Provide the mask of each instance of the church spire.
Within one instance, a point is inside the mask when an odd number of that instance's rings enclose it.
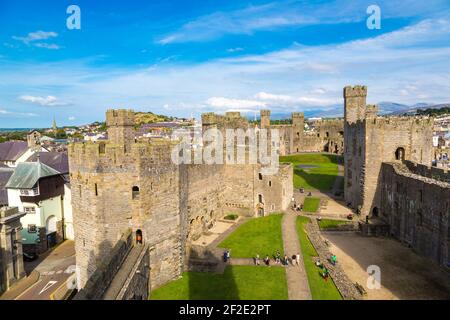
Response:
[[[57,130],[57,126],[56,122],[55,117],[53,117],[53,121],[52,128],[53,132],[57,133],[56,132]]]

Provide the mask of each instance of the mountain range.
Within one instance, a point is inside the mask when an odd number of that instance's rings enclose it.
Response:
[[[450,103],[437,104],[421,102],[413,105],[409,105],[392,102],[378,102],[379,112],[380,115],[391,115],[414,114],[417,110],[422,109],[439,109],[445,107],[450,107]],[[344,111],[343,105],[335,105],[327,107],[321,108],[319,107],[314,109],[304,110],[305,118],[321,117],[324,118],[335,118],[344,116]],[[271,114],[271,119],[276,120],[286,119],[291,117],[291,113],[283,112],[276,112]],[[249,114],[246,116],[250,119],[254,118],[254,114]]]

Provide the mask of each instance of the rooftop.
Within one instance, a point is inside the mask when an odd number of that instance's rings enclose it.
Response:
[[[24,163],[19,163],[13,174],[4,188],[11,189],[32,189],[41,178],[53,176],[60,175],[60,173],[48,166],[41,162],[22,162]]]

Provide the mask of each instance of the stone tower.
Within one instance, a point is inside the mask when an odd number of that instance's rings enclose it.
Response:
[[[125,148],[129,148],[134,141],[135,136],[134,125],[134,112],[131,110],[118,109],[120,110],[108,110],[106,114],[106,123],[108,130],[108,139],[111,143],[121,145],[125,145]]]
[[[27,135],[27,143],[29,148],[36,148],[41,145],[40,144],[41,135],[38,131],[34,130],[31,130]]]
[[[267,129],[270,128],[270,110],[261,110],[260,113],[260,117],[261,123],[260,127],[263,128]]]
[[[302,151],[302,146],[304,127],[304,113],[300,112],[293,112],[292,115],[292,134],[293,136],[291,140],[292,140],[292,146],[291,151],[292,149],[293,153],[298,153],[301,149]]]
[[[353,208],[360,212],[362,216],[368,216],[378,217],[380,210],[380,175],[382,163],[409,160],[420,164],[431,165],[432,151],[433,119],[426,117],[377,117],[378,108],[374,105],[366,105],[367,88],[364,86],[344,87],[345,110],[344,139],[345,183],[344,181],[345,201]]]
[[[364,119],[365,115],[366,100],[367,92],[367,86],[356,86],[352,87],[348,86],[344,88],[344,114],[345,122],[351,124],[363,119]]]

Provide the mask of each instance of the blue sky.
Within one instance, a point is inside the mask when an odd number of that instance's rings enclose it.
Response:
[[[369,88],[369,103],[389,101],[408,104],[420,102],[439,103],[450,102],[450,5],[448,0],[407,1],[342,0],[324,1],[137,1],[42,0],[38,1],[0,0],[0,127],[50,127],[53,117],[62,125],[80,124],[103,119],[107,108],[127,108],[179,116],[198,116],[201,112],[236,110],[251,112],[267,107],[276,112],[308,111],[316,108],[327,109],[342,103],[342,87],[351,84],[366,84]],[[81,30],[70,30],[66,28],[67,6],[77,4],[81,10]],[[368,5],[377,4],[381,10],[381,30],[369,30],[366,25]]]

